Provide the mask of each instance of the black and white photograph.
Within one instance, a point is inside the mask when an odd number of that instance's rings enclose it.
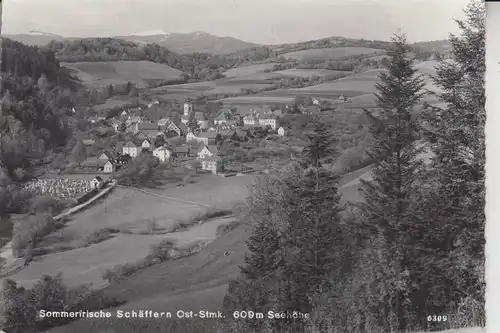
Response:
[[[495,39],[487,37],[487,22],[497,21],[500,39],[500,1],[493,19],[492,3],[475,0],[0,0],[0,333],[424,333],[493,333],[486,311],[498,302],[485,296],[491,280],[485,276],[493,255],[486,256],[486,220],[494,221],[495,200],[486,202],[486,142],[489,164],[496,144],[485,134],[486,124],[486,101],[500,89],[500,50],[487,62],[486,50]],[[485,92],[485,79],[492,71],[499,85]],[[495,168],[488,164],[488,176]]]

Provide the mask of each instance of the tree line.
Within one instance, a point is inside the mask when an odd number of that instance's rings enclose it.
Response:
[[[323,166],[323,161],[337,156],[335,137],[324,122],[318,120],[307,134],[309,143],[301,159],[258,179],[247,202],[246,219],[253,223],[253,232],[247,243],[248,249],[240,277],[231,282],[224,301],[226,318],[219,323],[221,332],[402,332],[484,325],[484,265],[485,143],[484,139],[485,109],[484,75],[485,71],[484,5],[478,1],[470,4],[465,11],[468,20],[458,22],[463,34],[450,37],[452,62],[440,62],[434,82],[444,91],[438,95],[447,105],[442,108],[427,106],[422,112],[415,109],[424,92],[424,80],[412,66],[413,61],[406,58],[409,47],[404,36],[395,36],[388,54],[387,73],[381,73],[376,95],[378,108],[377,115],[367,111],[373,143],[366,151],[374,162],[371,180],[362,180],[360,190],[362,200],[346,204],[338,192],[336,175]],[[293,317],[276,320],[234,316],[244,310],[265,313],[270,311],[308,314],[309,318]],[[424,163],[421,156],[425,148],[434,155],[429,164]]]

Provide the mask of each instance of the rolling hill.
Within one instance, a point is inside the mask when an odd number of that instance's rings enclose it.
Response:
[[[174,52],[182,54],[197,53],[224,54],[228,54],[258,46],[259,45],[247,42],[231,37],[223,37],[217,36],[204,32],[195,32],[186,34],[180,33],[171,33],[160,31],[154,31],[124,36],[119,36],[115,37],[125,40],[142,43],[154,43],[167,48]]]
[[[146,44],[150,44],[154,43],[167,48],[174,52],[185,54],[195,53],[228,54],[258,46],[259,45],[247,42],[231,37],[222,37],[203,32],[183,33],[170,33],[159,30],[144,32],[128,35],[111,37],[118,39],[122,39],[127,41]],[[20,42],[24,44],[40,46],[48,44],[52,40],[59,41],[81,39],[68,37],[42,32],[32,32],[27,34],[22,34],[6,35],[4,36]]]
[[[90,87],[97,87],[104,85],[126,84],[128,82],[134,83],[137,87],[142,88],[148,87],[149,85],[161,82],[168,81],[182,80],[184,73],[167,65],[155,63],[148,61],[113,61],[111,62],[85,62],[63,63],[61,64],[70,70],[70,73],[78,77],[85,86]]]

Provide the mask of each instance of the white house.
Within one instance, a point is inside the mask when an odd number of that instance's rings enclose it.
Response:
[[[93,189],[98,188],[98,189],[102,187],[104,183],[103,179],[99,176],[95,176],[91,181],[91,188]]]
[[[129,141],[123,145],[122,154],[131,156],[133,158],[137,157],[141,152],[142,150],[142,146],[137,146],[131,141]]]
[[[320,104],[320,103],[319,99],[313,99],[312,101],[313,105],[319,106]]]
[[[273,115],[266,115],[259,118],[259,125],[266,126],[270,126],[273,130],[277,130],[275,129],[279,128],[279,118]]]
[[[190,130],[186,136],[186,142],[188,142],[192,140],[196,140],[196,135],[191,131]]]
[[[150,102],[148,105],[148,108],[152,108],[153,105],[158,105],[161,103],[158,101],[152,101],[154,102]]]
[[[204,170],[208,170],[215,174],[222,170],[223,169],[222,160],[219,156],[211,156],[213,157],[208,157],[202,160],[201,159],[202,169]]]
[[[145,139],[142,143],[141,145],[142,149],[143,149],[147,150],[151,148],[151,141],[149,139]]]
[[[121,114],[121,116],[125,117],[126,116],[128,115],[127,111],[123,110]]]
[[[259,119],[257,115],[255,114],[249,114],[243,118],[244,125],[258,125],[259,123]]]
[[[153,156],[157,157],[160,161],[164,163],[168,161],[171,157],[172,153],[170,150],[163,146],[161,146],[153,150]]]
[[[116,170],[115,165],[112,161],[108,160],[104,166],[103,170],[105,174],[106,173],[112,173]]]
[[[282,127],[281,126],[278,130],[278,135],[283,136],[285,136],[285,129]]]
[[[207,157],[210,157],[218,155],[218,150],[216,146],[212,145],[205,145],[197,154],[199,159],[203,159]]]

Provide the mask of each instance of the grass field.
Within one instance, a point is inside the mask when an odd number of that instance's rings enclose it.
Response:
[[[272,69],[275,64],[276,66],[276,63],[265,63],[263,64],[257,64],[244,66],[230,69],[222,74],[226,76],[227,77],[233,77],[244,76],[252,74],[261,73],[265,71],[267,69]]]
[[[285,76],[300,77],[304,77],[304,78],[313,76],[324,77],[326,78],[331,77],[338,76],[336,75],[343,74],[347,75],[351,72],[344,71],[340,71],[323,69],[300,69],[292,68],[294,69],[290,69],[274,72]]]
[[[123,84],[129,81],[136,84],[140,88],[144,88],[153,83],[165,80],[170,80],[182,78],[182,72],[166,65],[145,61],[115,61],[113,62],[87,62],[61,63],[76,75],[81,80],[84,85],[91,87],[100,87],[101,85],[118,84]]]
[[[106,100],[105,103],[96,105],[93,106],[93,109],[97,111],[105,110],[110,109],[117,107],[125,107],[135,105],[136,101],[135,99],[130,97],[127,95],[120,95],[118,96],[114,96]]]
[[[299,61],[316,60],[331,60],[340,59],[348,56],[378,54],[383,54],[387,53],[384,50],[371,48],[361,47],[338,47],[336,48],[310,49],[306,50],[292,52],[283,54],[284,57],[287,58],[295,59]]]
[[[229,222],[229,219],[217,219],[194,227],[189,230],[172,234],[158,235],[120,234],[113,238],[86,248],[81,248],[40,257],[30,265],[19,272],[9,277],[27,286],[44,274],[54,274],[61,270],[66,282],[72,285],[91,282],[97,285],[104,283],[101,277],[102,272],[114,264],[134,261],[145,257],[149,250],[150,245],[158,242],[162,239],[172,237],[182,242],[203,239],[213,239],[218,225],[223,222]],[[177,221],[190,218],[198,213],[206,211],[208,208],[195,205],[148,195],[132,189],[117,188],[105,201],[91,207],[74,216],[68,223],[67,227],[48,236],[42,246],[72,246],[96,231],[106,227],[135,232],[145,231],[151,221],[155,221],[159,229],[172,227]],[[244,200],[248,193],[247,185],[252,183],[253,176],[223,178],[215,176],[210,176],[196,184],[191,184],[181,188],[156,189],[151,191],[165,196],[197,202],[212,207],[231,208],[233,204]]]

